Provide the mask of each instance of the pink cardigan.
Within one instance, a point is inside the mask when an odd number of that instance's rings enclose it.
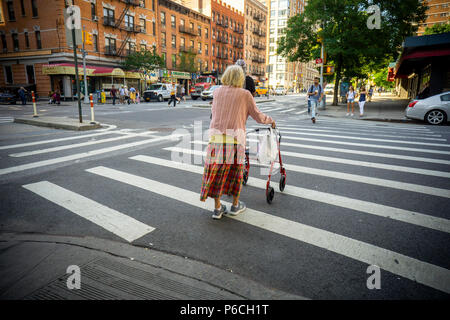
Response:
[[[266,115],[259,110],[251,93],[246,89],[227,86],[222,86],[213,92],[212,117],[209,132],[210,136],[217,134],[226,134],[235,137],[240,145],[245,146],[246,139],[245,134],[247,120],[249,115],[257,122],[263,124],[270,124],[273,122],[272,118]]]

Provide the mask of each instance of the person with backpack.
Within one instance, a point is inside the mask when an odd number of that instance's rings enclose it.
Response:
[[[323,98],[323,90],[320,84],[319,83],[320,79],[317,77],[314,78],[314,83],[309,89],[307,95],[309,97],[311,106],[311,117],[312,123],[316,123],[315,115],[316,117],[316,109]]]

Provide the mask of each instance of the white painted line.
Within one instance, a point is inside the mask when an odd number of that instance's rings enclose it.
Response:
[[[360,200],[328,193],[289,185],[283,192],[297,197],[329,204],[335,206],[346,208],[382,217],[389,218],[444,232],[450,233],[450,220],[439,218],[416,212],[383,205],[367,201]],[[175,147],[163,148],[169,151],[176,152],[199,155],[205,155],[205,152]],[[259,188],[266,188],[266,181],[261,179],[253,178],[254,184],[246,184]],[[173,168],[187,167],[183,164],[178,164],[174,161],[160,160],[153,160],[158,158],[153,158],[152,163],[164,161],[171,164]],[[143,156],[131,157],[130,159],[143,161],[150,158]],[[195,173],[193,166],[189,165],[188,169]],[[203,171],[197,173],[203,174]]]
[[[368,135],[376,137],[391,137],[409,139],[418,139],[434,141],[442,141],[447,142],[447,139],[441,138],[428,137],[416,136],[409,136],[389,134],[364,133],[360,132],[356,133],[352,133],[345,131],[327,130],[315,129],[297,128],[277,127],[281,130],[282,134],[294,134],[303,135],[305,131],[307,132],[311,131],[312,132],[329,132],[343,134],[364,135]],[[345,136],[338,136],[341,137],[347,137]]]
[[[276,110],[280,108],[276,108],[270,107],[264,110],[260,110],[262,109],[259,110],[266,112],[271,112]]]
[[[365,132],[383,134],[398,134],[407,135],[413,137],[418,137],[416,136],[425,137],[441,137],[443,136],[426,132],[418,132],[412,131],[414,132],[402,131],[392,131],[396,128],[387,128],[381,127],[372,128],[377,130],[370,130],[371,127],[367,128],[359,128],[347,127],[335,126],[337,127],[331,126],[316,126],[312,127],[299,124],[300,125],[294,125],[284,124],[279,128],[283,128],[287,130],[299,130],[307,128],[316,130],[316,129],[331,129],[337,132],[345,132],[343,133],[353,132],[360,133]]]
[[[307,110],[305,110],[301,111],[294,114],[302,114],[307,112]]]
[[[297,240],[322,248],[370,265],[376,265],[385,270],[392,273],[433,288],[450,294],[450,270],[437,266],[367,243],[317,228],[248,208],[245,212],[239,216],[230,218]],[[192,206],[207,210],[212,210],[214,204],[209,200],[203,203],[199,200],[199,193],[191,191],[149,179],[101,166],[85,170],[89,172],[95,174],[161,195],[170,199],[182,202]],[[224,201],[222,202],[228,206],[231,204]],[[254,183],[251,177],[248,181]]]
[[[429,153],[450,155],[450,151],[445,151],[429,149],[423,149],[404,147],[384,145],[370,144],[356,143],[340,141],[330,140],[315,139],[311,138],[306,138],[287,136],[283,135],[282,138],[283,139],[293,140],[308,141],[323,143],[328,143],[333,144],[344,145],[359,146],[373,148],[386,149],[401,150],[415,152]]]
[[[99,203],[47,181],[23,185],[24,188],[31,191],[48,200],[86,219],[113,233],[129,242],[131,242],[155,230],[154,228],[136,220],[136,219],[110,208]]]
[[[106,128],[108,129],[94,130],[98,133],[86,134],[78,135],[69,137],[54,139],[37,141],[33,142],[25,143],[10,145],[0,146],[0,150],[1,150],[31,146],[56,142],[67,141],[71,140],[87,138],[104,135],[111,134],[124,134],[118,131],[109,131],[113,129],[109,128]],[[116,126],[113,127],[116,128]]]
[[[102,143],[106,143],[110,142],[139,137],[147,137],[157,132],[149,131],[141,134],[128,133],[122,136],[104,139],[84,142],[82,143],[65,145],[51,148],[42,149],[31,151],[11,154],[8,156],[15,157],[22,157],[35,155],[39,154],[48,153],[77,148],[98,144]]]
[[[51,159],[34,162],[17,166],[0,169],[0,176],[8,174],[22,171],[45,166],[52,165],[69,161],[76,160],[119,150],[143,145],[147,144],[166,140],[170,140],[175,141],[184,135],[179,134],[175,135],[171,135],[165,136],[129,143],[119,145],[85,152]]]
[[[384,125],[380,125],[375,123],[370,123],[369,121],[365,121],[362,125],[359,120],[346,119],[342,119],[342,121],[338,120],[333,120],[321,118],[320,121],[323,122],[335,125],[340,125],[342,126],[347,125],[351,127],[358,127],[365,128],[369,127],[376,128],[395,129],[411,131],[417,131],[426,132],[431,130],[426,127],[413,125],[415,126],[409,125],[400,124],[398,125],[392,125],[392,124],[388,126]]]
[[[300,133],[292,132],[287,132],[289,133],[300,134],[304,136],[312,136],[325,137],[343,139],[359,140],[366,141],[387,142],[392,143],[403,144],[420,145],[429,146],[433,146],[445,148],[450,148],[450,144],[437,143],[421,142],[410,141],[398,140],[384,139],[372,138],[368,138],[353,136],[332,135],[328,134],[324,134],[304,132]],[[288,139],[298,139],[300,138],[282,135],[283,138]]]
[[[413,161],[433,163],[441,164],[450,165],[450,161],[441,159],[435,159],[429,158],[408,156],[404,155],[400,155],[384,153],[363,151],[348,149],[336,148],[319,146],[303,144],[290,143],[286,142],[282,142],[282,146],[311,149],[343,153],[349,154],[353,154],[378,157]],[[286,153],[282,150],[282,154]]]
[[[280,113],[286,113],[292,111],[297,110],[297,108],[290,108],[292,109],[283,110],[285,111],[280,111]]]
[[[279,107],[266,111],[268,112],[272,112],[284,109],[285,108]]]

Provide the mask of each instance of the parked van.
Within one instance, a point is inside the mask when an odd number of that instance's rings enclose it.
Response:
[[[168,100],[170,96],[172,89],[175,90],[172,85],[172,84],[161,83],[151,84],[143,94],[143,98],[145,101],[149,101],[156,100],[160,102]]]

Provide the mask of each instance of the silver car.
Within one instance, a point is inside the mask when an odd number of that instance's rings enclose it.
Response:
[[[211,86],[209,89],[202,91],[201,96],[202,100],[204,101],[208,99],[213,99],[213,94],[214,90],[220,87],[220,85],[213,85],[215,86]]]
[[[405,111],[407,119],[408,118],[420,120],[423,120],[433,125],[438,125],[449,121],[450,109],[450,93],[448,90],[447,92],[432,96],[425,99],[415,99],[410,102]]]

